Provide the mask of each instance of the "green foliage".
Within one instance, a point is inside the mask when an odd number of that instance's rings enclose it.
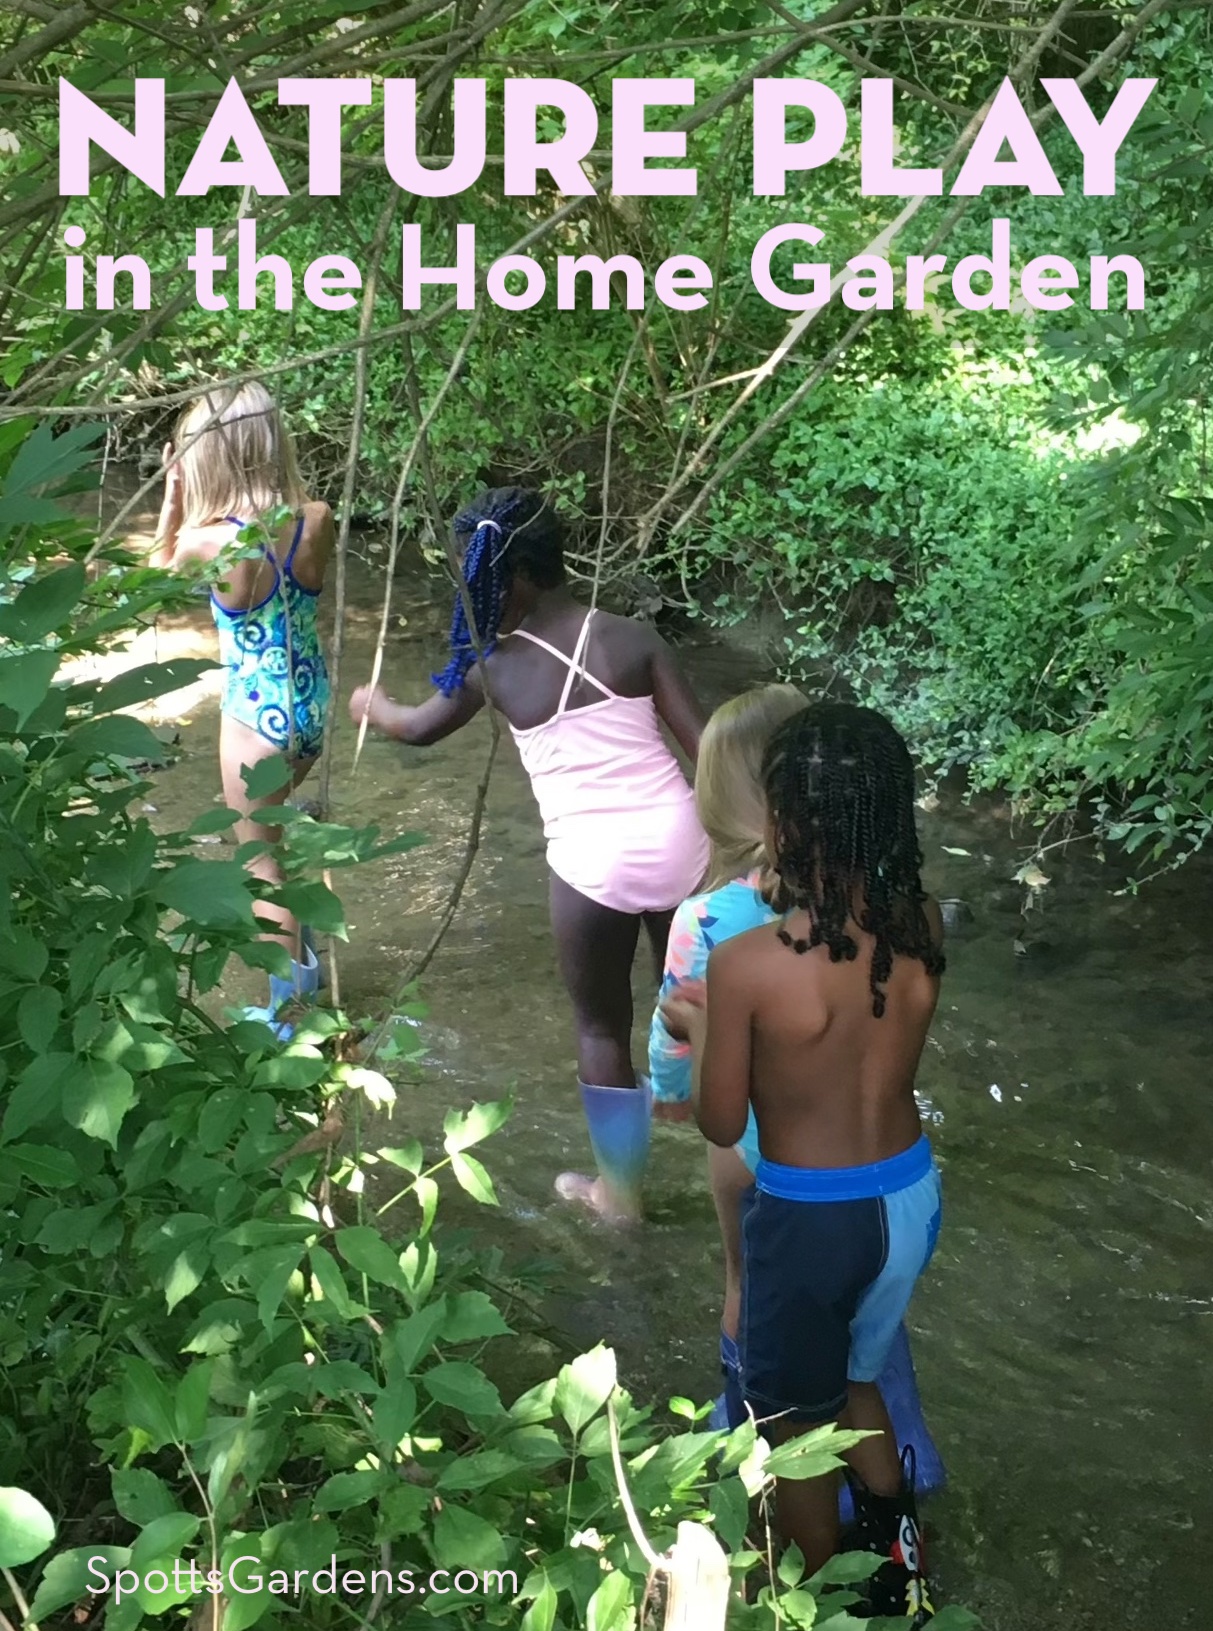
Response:
[[[8,1221],[0,1268],[0,1567],[8,1572],[8,1617],[53,1628],[103,1596],[107,1631],[181,1622],[220,1589],[224,1631],[305,1623],[325,1631],[393,1596],[385,1623],[526,1626],[537,1631],[633,1631],[650,1569],[622,1513],[613,1440],[652,1547],[668,1549],[683,1521],[714,1524],[731,1547],[739,1591],[766,1555],[748,1546],[749,1500],[779,1474],[807,1478],[832,1468],[850,1436],[823,1429],[766,1461],[755,1431],[664,1433],[618,1384],[613,1355],[601,1347],[511,1400],[498,1355],[516,1332],[489,1288],[509,1279],[497,1253],[447,1244],[436,1216],[443,1173],[487,1207],[497,1200],[476,1151],[509,1117],[509,1102],[451,1109],[439,1151],[363,1136],[346,1152],[322,1135],[334,1118],[391,1106],[392,1084],[349,1054],[350,1024],[340,1013],[311,1011],[285,1047],[260,1023],[216,1021],[207,1008],[231,958],[258,959],[250,882],[238,863],[198,859],[188,833],[159,834],[132,812],[146,788],[127,762],[137,721],[107,708],[174,682],[149,671],[127,689],[56,682],[66,657],[99,649],[130,614],[132,572],[106,557],[92,579],[76,570],[90,542],[56,505],[68,476],[60,441],[43,437],[16,469],[38,506],[21,526],[24,559],[36,566],[10,604],[7,662],[31,664],[0,711],[0,868],[6,885],[0,933],[0,1204]],[[863,1562],[806,1580],[794,1556],[737,1611],[739,1625],[845,1623]],[[307,871],[379,849],[376,838],[295,819],[288,825],[286,890],[322,888]],[[453,1571],[424,1598],[436,1570]],[[183,591],[161,580],[161,600]]]
[[[395,490],[411,424],[436,401],[468,321],[431,290],[411,333],[400,334],[398,224],[418,222],[428,264],[452,261],[456,218],[475,226],[481,268],[527,236],[552,285],[557,254],[633,255],[649,272],[669,253],[697,253],[712,266],[716,285],[705,311],[675,314],[649,298],[642,345],[617,293],[610,311],[559,311],[550,297],[523,313],[484,304],[469,360],[435,414],[401,512],[403,533],[434,547],[436,523],[481,479],[542,478],[586,524],[579,568],[590,571],[605,508],[608,570],[645,605],[671,601],[721,624],[774,601],[792,633],[778,655],[790,672],[828,678],[894,715],[933,772],[962,771],[974,789],[999,785],[1043,820],[1089,811],[1100,834],[1161,865],[1190,853],[1213,825],[1210,698],[1201,664],[1213,591],[1204,500],[1209,321],[1210,14],[1173,0],[1139,29],[1135,7],[1080,8],[1059,21],[1044,0],[1007,7],[982,0],[942,27],[931,0],[905,0],[893,25],[861,14],[790,54],[790,18],[814,12],[721,0],[689,10],[668,0],[622,13],[581,1],[518,7],[455,47],[442,9],[230,4],[168,32],[144,0],[127,0],[27,42],[23,18],[0,44],[18,53],[29,90],[6,116],[20,151],[6,153],[6,380],[17,403],[71,403],[91,385],[131,405],[110,436],[117,457],[159,447],[176,411],[156,399],[195,387],[199,357],[217,374],[290,359],[273,377],[319,493],[340,491],[354,418],[353,313],[320,312],[301,297],[302,269],[319,254],[349,253],[366,274],[377,229],[386,231],[357,469],[359,513],[382,517]],[[1147,312],[1051,325],[1037,313],[971,314],[939,304],[921,320],[882,315],[796,415],[768,433],[697,527],[650,539],[640,581],[629,521],[657,501],[735,400],[731,388],[782,341],[786,317],[755,296],[748,259],[760,234],[798,214],[825,231],[822,253],[837,268],[888,224],[894,202],[861,195],[855,129],[841,157],[774,199],[753,197],[746,99],[715,105],[762,65],[828,82],[854,111],[864,62],[897,77],[901,161],[933,165],[1044,29],[1038,76],[1072,76],[1129,28],[1129,51],[1087,87],[1098,115],[1125,74],[1165,76],[1119,156],[1116,198],[1083,198],[1076,146],[1056,119],[1042,136],[1065,196],[1038,197],[1000,188],[975,203],[944,246],[952,261],[988,246],[991,217],[1010,216],[1018,264],[1035,254],[1135,253],[1149,273]],[[342,196],[308,197],[306,115],[275,103],[279,71],[366,74],[393,60],[426,63],[424,146],[445,153],[452,134],[442,58],[487,80],[494,151],[505,76],[547,70],[555,48],[560,76],[584,86],[601,110],[601,144],[610,134],[609,75],[687,75],[697,84],[686,158],[699,171],[698,197],[633,199],[600,194],[547,227],[555,193],[505,198],[495,164],[459,199],[402,198],[383,168],[381,104],[344,115]],[[53,82],[60,73],[92,94],[122,98],[135,74],[165,76],[173,99],[165,199],[96,162],[91,199],[71,201],[70,218],[88,223],[88,256],[139,249],[153,270],[154,312],[65,313],[53,175]],[[255,310],[202,311],[182,262],[199,224],[227,231],[233,202],[222,189],[201,200],[174,195],[223,81],[216,52],[234,61],[290,193],[255,200],[259,252],[284,254],[296,271],[296,305],[280,313],[264,288]],[[839,341],[851,314],[831,308],[719,441],[726,456],[762,424],[781,392]],[[13,459],[0,539],[37,520],[44,498],[29,481],[51,447],[45,424]],[[24,725],[49,679],[47,652],[0,655],[0,697]],[[74,585],[51,578],[4,629],[30,641]],[[957,201],[930,198],[891,253],[920,251]],[[119,738],[106,726],[103,751],[139,760],[152,750]],[[15,449],[30,426],[0,427],[0,445]],[[607,420],[611,421],[611,490],[603,492]],[[55,444],[71,467],[75,431]]]

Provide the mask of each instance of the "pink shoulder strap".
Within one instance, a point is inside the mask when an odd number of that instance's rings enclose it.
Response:
[[[584,620],[577,643],[571,658],[547,641],[523,629],[511,631],[512,635],[524,639],[548,652],[566,666],[568,673],[554,718],[565,713],[573,684],[578,677],[582,677],[602,693],[604,698],[611,699],[616,695],[585,668],[583,659],[593,612],[591,609]]]

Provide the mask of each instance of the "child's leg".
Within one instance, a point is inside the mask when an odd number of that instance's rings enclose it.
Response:
[[[314,759],[299,762],[293,769],[292,780],[274,793],[258,799],[250,799],[241,772],[269,758],[281,756],[281,750],[247,726],[225,714],[221,718],[220,759],[224,796],[227,807],[240,812],[241,818],[234,826],[238,844],[258,841],[276,845],[281,837],[281,825],[267,823],[262,815],[282,806],[313,766]],[[279,941],[294,961],[299,959],[299,923],[286,909],[267,902],[257,902],[257,917],[269,920],[278,927],[262,937]],[[282,881],[282,870],[274,854],[264,854],[249,863],[248,870],[255,877],[274,887]]]
[[[797,1545],[804,1557],[807,1572],[812,1573],[823,1566],[837,1551],[840,1534],[837,1472],[819,1477],[801,1480],[776,1478],[776,1508],[778,1529],[784,1540]],[[797,1438],[814,1429],[802,1423],[775,1422],[764,1429],[778,1445]]]
[[[662,912],[651,912],[644,915],[644,925],[649,940],[657,985],[661,985],[664,975],[668,946],[668,941],[675,909]]]
[[[651,1101],[648,1085],[638,1086],[631,1059],[632,998],[631,973],[639,932],[640,917],[615,911],[593,902],[552,874],[551,915],[561,969],[573,1005],[578,1041],[578,1066],[583,1107],[599,1175],[594,1180],[575,1173],[561,1173],[555,1185],[562,1198],[579,1200],[612,1222],[633,1222],[641,1217],[641,1183],[649,1146]]]
[[[584,1084],[636,1089],[636,1078],[631,1061],[631,1035],[633,1016],[631,973],[639,934],[640,918],[597,904],[552,873],[550,889],[551,919],[561,973],[573,1005],[577,1036],[579,1077]]]
[[[740,1311],[742,1267],[741,1200],[753,1183],[753,1176],[735,1150],[709,1146],[709,1177],[720,1229],[724,1253],[725,1289],[722,1328],[728,1337],[736,1339]]]
[[[882,1396],[877,1384],[852,1381],[849,1385],[848,1403],[840,1419],[840,1426],[850,1430],[875,1432],[880,1436],[863,1440],[845,1455],[847,1463],[870,1491],[880,1496],[893,1496],[899,1493],[902,1481],[901,1465],[894,1431]]]

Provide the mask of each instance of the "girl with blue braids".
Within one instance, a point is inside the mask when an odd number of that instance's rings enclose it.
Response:
[[[399,741],[428,746],[462,727],[489,701],[507,720],[544,819],[550,877],[550,909],[560,966],[574,1009],[581,1097],[599,1175],[561,1174],[556,1191],[616,1223],[640,1216],[640,1185],[649,1145],[651,1102],[650,1083],[633,1068],[631,969],[643,927],[660,977],[673,910],[699,883],[707,867],[708,847],[686,778],[662,733],[663,723],[691,762],[695,761],[704,713],[664,641],[646,624],[579,605],[566,586],[561,519],[543,495],[516,487],[486,491],[453,523],[478,641],[486,659],[481,670],[461,597],[456,599],[447,667],[435,677],[436,693],[418,707],[396,704],[378,688],[361,687],[350,700],[351,717]]]
[[[221,705],[220,760],[225,805],[238,813],[237,842],[277,845],[282,827],[265,819],[307,775],[320,753],[331,692],[317,625],[317,606],[336,539],[329,505],[309,500],[302,484],[293,447],[271,395],[258,383],[213,387],[182,415],[174,444],[164,447],[166,489],[151,564],[172,569],[198,563],[220,571],[209,597],[225,673]],[[265,1021],[285,1040],[292,1029],[278,1018],[278,1010],[295,998],[314,996],[321,977],[309,934],[285,908],[260,901],[257,913],[271,925],[265,938],[277,941],[290,956],[290,978],[271,976],[269,1007],[246,1010],[246,1017]],[[272,795],[250,798],[242,773],[273,756],[287,759],[291,780]],[[282,881],[281,867],[270,848],[249,862],[248,871],[272,887]],[[254,527],[263,539],[252,548],[232,549]],[[283,509],[293,513],[264,529],[262,519]]]

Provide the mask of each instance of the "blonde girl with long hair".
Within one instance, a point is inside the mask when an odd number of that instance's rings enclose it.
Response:
[[[666,1120],[690,1120],[693,1060],[690,1043],[670,1032],[659,1004],[672,996],[702,1004],[708,958],[715,945],[772,921],[777,915],[769,902],[775,885],[766,850],[767,813],[762,774],[764,751],[777,729],[807,705],[804,696],[791,685],[770,685],[737,696],[714,711],[701,737],[695,782],[696,809],[712,850],[705,891],[689,898],[676,910],[671,929],[661,994],[650,1032],[650,1067],[655,1117]],[[737,1341],[742,1287],[742,1224],[760,1155],[756,1122],[751,1111],[742,1141],[732,1150],[709,1145],[709,1177],[721,1233],[725,1267],[720,1353],[725,1391],[718,1403],[712,1425],[736,1427],[747,1418],[740,1385],[740,1358]],[[919,1495],[941,1487],[947,1475],[922,1416],[907,1335],[903,1325],[879,1385],[901,1446],[915,1445]],[[843,1516],[849,1518],[849,1494],[844,1485]]]
[[[225,804],[239,813],[236,840],[278,845],[282,827],[265,819],[306,777],[321,752],[330,697],[329,679],[317,627],[317,606],[336,539],[329,505],[309,499],[300,477],[294,447],[273,399],[260,383],[213,386],[185,410],[164,453],[165,495],[151,563],[171,570],[192,563],[212,564],[235,545],[244,530],[273,517],[259,544],[236,553],[209,597],[225,671],[221,705],[220,764]],[[310,936],[286,908],[262,901],[258,914],[274,926],[263,937],[281,944],[291,959],[291,979],[270,976],[270,1006],[246,1011],[287,1037],[291,1027],[277,1021],[278,1010],[293,998],[314,996],[320,972]],[[250,798],[242,773],[275,756],[287,760],[290,778],[276,793]],[[281,866],[271,850],[248,863],[250,873],[272,887],[282,882]]]

